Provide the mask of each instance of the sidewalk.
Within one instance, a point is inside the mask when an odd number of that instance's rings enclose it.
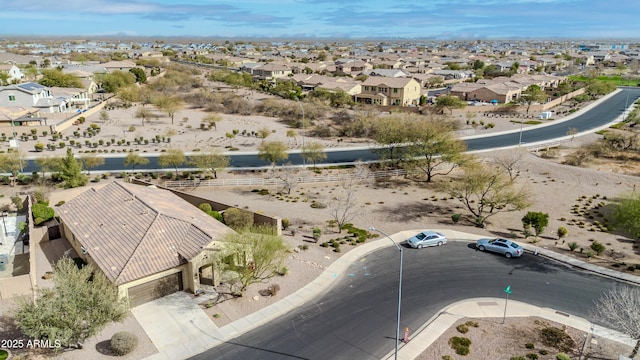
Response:
[[[366,243],[348,252],[336,260],[316,279],[301,289],[282,300],[221,328],[217,328],[210,319],[202,319],[200,308],[184,305],[181,294],[175,294],[135,308],[132,311],[160,352],[146,359],[153,360],[162,360],[188,358],[267,323],[280,316],[326,292],[340,277],[335,275],[344,273],[350,265],[365,255],[385,247],[395,245],[387,238],[383,237],[378,240]],[[419,329],[412,334],[408,343],[402,344],[399,350],[402,359],[412,359],[419,355],[445,331],[458,320],[465,317],[502,317],[504,309],[504,299],[486,298],[476,298],[453,303],[438,313]],[[633,346],[633,340],[622,334],[597,326],[582,318],[557,313],[554,309],[537,307],[510,299],[506,316],[537,316],[586,331]],[[576,267],[636,284],[640,284],[640,277],[622,273],[592,265],[570,257],[524,243],[525,250],[549,258],[564,262]],[[484,236],[449,230],[436,230],[445,234],[450,241],[460,241],[473,242]],[[158,306],[177,309],[175,305],[180,305],[179,316],[169,316],[175,321],[175,326],[166,324]],[[421,230],[406,230],[389,236],[394,242],[400,243]],[[192,328],[194,323],[199,323],[198,331],[185,334],[185,329]],[[383,359],[393,358],[393,351]],[[490,302],[493,306],[483,306]]]

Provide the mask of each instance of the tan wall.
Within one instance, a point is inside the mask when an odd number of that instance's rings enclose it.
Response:
[[[159,185],[155,185],[159,188],[170,191],[184,200],[197,207],[203,203],[209,203],[214,211],[222,211],[234,207],[229,205],[217,202],[213,200],[197,196],[178,190],[165,188]],[[258,213],[248,210],[253,213],[254,220],[254,224],[265,225],[277,229],[277,235],[282,235],[282,219],[279,217],[271,216]],[[153,184],[137,179],[131,179],[134,184],[144,185],[148,186]]]
[[[67,129],[72,126],[75,121],[80,117],[84,117],[86,118],[102,110],[105,105],[109,100],[100,103],[89,109],[83,113],[78,113],[74,116],[73,116],[66,120],[58,124],[56,124],[55,129],[57,132],[61,132]]]

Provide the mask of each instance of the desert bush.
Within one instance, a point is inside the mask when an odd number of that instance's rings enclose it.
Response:
[[[313,230],[313,237],[316,241],[321,237],[322,231],[320,228],[316,227],[314,227]]]
[[[525,346],[525,348],[530,349],[534,349],[535,347],[536,346],[532,343],[526,343]]]
[[[453,213],[451,217],[454,224],[457,224],[459,221],[461,217],[461,214],[457,213]]]
[[[137,347],[138,343],[138,338],[132,333],[123,331],[115,333],[111,338],[110,343],[111,351],[112,349],[113,353],[119,356],[127,355],[133,351]]]
[[[469,354],[470,350],[469,347],[471,344],[471,340],[467,338],[463,337],[457,337],[453,336],[455,337],[450,338],[448,342],[451,347],[456,353],[456,354],[464,356],[465,355]]]
[[[566,227],[562,226],[560,226],[559,228],[558,226],[557,232],[558,238],[562,238],[567,236],[568,232],[568,229]]]
[[[212,211],[212,208],[210,204],[208,203],[203,203],[199,205],[198,208],[203,211],[206,212]]]
[[[463,334],[467,333],[469,330],[468,326],[465,325],[465,324],[461,324],[456,327],[457,331]]]
[[[249,227],[253,225],[253,213],[248,211],[236,208],[228,208],[224,213],[223,218],[226,225],[234,229],[241,229]]]
[[[563,352],[571,351],[575,347],[575,343],[573,339],[561,329],[554,327],[546,327],[540,330],[542,343],[547,346],[553,347]]]
[[[523,356],[513,356],[508,360],[525,360],[527,359]]]
[[[534,353],[530,353],[526,354],[526,359],[531,360],[538,360],[539,358],[538,354]]]
[[[606,249],[605,246],[597,241],[594,241],[590,246],[591,249],[598,255],[602,254],[605,250]]]
[[[579,247],[578,243],[574,241],[575,242],[572,242],[568,243],[568,246],[571,251],[573,251]]]
[[[22,211],[24,207],[22,197],[18,196],[12,196],[11,198],[11,202],[13,203],[16,208],[18,212]]]
[[[285,231],[290,225],[290,220],[286,218],[284,218],[280,221],[282,221],[282,227]]]
[[[571,360],[571,358],[566,354],[562,352],[558,354],[557,353],[556,360]]]

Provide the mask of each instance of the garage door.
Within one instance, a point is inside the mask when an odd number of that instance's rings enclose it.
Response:
[[[179,273],[169,275],[143,284],[132,287],[128,289],[128,294],[131,306],[134,307],[170,294],[183,290],[182,272],[177,272]]]

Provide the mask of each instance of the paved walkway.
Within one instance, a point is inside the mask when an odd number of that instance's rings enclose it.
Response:
[[[325,293],[325,289],[338,279],[335,275],[344,273],[352,263],[364,256],[379,249],[394,245],[388,238],[384,237],[378,240],[364,244],[348,252],[336,260],[315,280],[289,296],[244,318],[219,328],[211,321],[191,298],[186,293],[177,293],[134,308],[132,312],[160,352],[146,359],[155,360],[182,359],[195,355],[260,326]],[[403,359],[412,359],[419,355],[445,331],[462,317],[503,317],[504,299],[490,298],[476,298],[454,303],[443,309],[419,329],[413,332],[408,343],[402,343],[398,356]],[[537,316],[633,346],[633,340],[623,334],[597,326],[582,318],[557,313],[554,309],[542,308],[510,299],[506,316]],[[640,285],[640,277],[603,268],[546,249],[524,244],[523,246],[527,251],[558,260],[579,268]],[[444,233],[450,241],[475,241],[483,236],[448,230],[437,230]],[[394,242],[400,243],[421,230],[409,230],[390,235]],[[384,359],[393,358],[394,354],[393,349]]]

